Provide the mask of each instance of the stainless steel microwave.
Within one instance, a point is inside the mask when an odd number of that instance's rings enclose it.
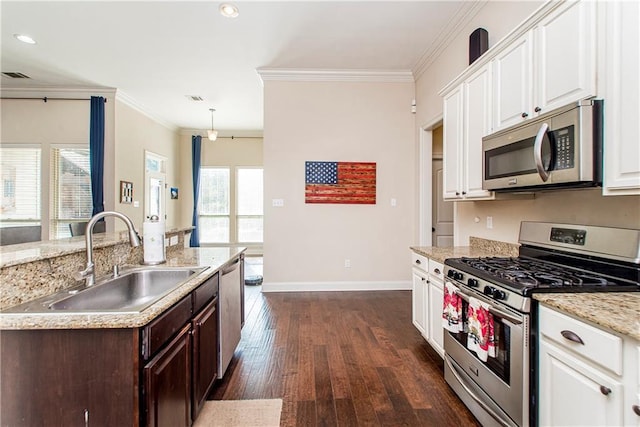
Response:
[[[584,100],[552,111],[529,121],[500,131],[482,138],[483,152],[483,189],[497,191],[532,191],[544,189],[599,186],[602,181],[602,138],[603,100]]]

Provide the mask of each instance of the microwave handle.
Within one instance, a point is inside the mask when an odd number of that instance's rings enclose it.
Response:
[[[545,168],[542,162],[542,150],[543,144],[546,140],[549,144],[549,138],[547,134],[548,127],[548,123],[543,123],[537,133],[534,144],[534,157],[537,170],[539,175],[544,182],[548,181],[549,175],[548,171]]]

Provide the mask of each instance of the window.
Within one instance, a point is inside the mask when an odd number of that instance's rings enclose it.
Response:
[[[201,243],[230,243],[230,172],[229,168],[206,168],[202,167],[200,173],[199,218],[199,230]]]
[[[235,176],[231,175],[231,167],[202,167],[200,178],[199,215],[199,231],[201,244],[224,244],[235,243],[250,244],[263,242],[263,169],[258,167],[239,167],[235,169]]]
[[[263,168],[237,168],[237,241],[244,243],[259,243],[263,241]]]
[[[51,169],[53,178],[52,183],[51,233],[51,239],[70,237],[69,223],[74,222],[86,221],[91,217],[93,208],[92,199],[89,153],[89,148],[51,148]]]
[[[3,191],[0,209],[0,218],[2,227],[26,225],[41,225],[41,149],[37,147],[0,147],[0,167]]]

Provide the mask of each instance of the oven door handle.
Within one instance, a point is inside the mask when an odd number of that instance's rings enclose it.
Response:
[[[454,376],[458,382],[474,401],[475,401],[493,418],[497,421],[503,426],[507,427],[511,427],[516,424],[510,423],[504,419],[498,414],[479,397],[475,394],[473,390],[466,384],[464,380],[459,374],[456,369],[452,364],[447,355],[445,355],[444,359],[451,372]]]
[[[489,312],[493,314],[497,315],[511,322],[515,325],[518,325],[523,323],[522,319],[504,310],[497,308],[493,305],[489,305]],[[456,292],[463,300],[469,303],[469,298],[472,297],[479,299],[479,297],[468,294],[460,289],[459,288]]]
[[[536,166],[537,171],[543,182],[546,182],[549,178],[549,174],[544,165],[543,166],[542,155],[543,145],[545,141],[549,144],[549,138],[547,134],[548,127],[548,123],[543,123],[537,133],[534,144],[534,158]]]

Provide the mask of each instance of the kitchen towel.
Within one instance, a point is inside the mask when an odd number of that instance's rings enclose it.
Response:
[[[490,306],[471,296],[468,304],[467,315],[468,329],[467,348],[475,352],[481,360],[486,362],[489,356],[494,358],[496,354],[495,346],[494,325],[493,317],[489,310]]]
[[[462,331],[464,325],[462,315],[462,302],[461,298],[457,293],[459,289],[453,283],[446,282],[444,289],[443,303],[442,324],[445,329],[455,333]]]
[[[160,264],[165,262],[165,248],[164,244],[165,234],[165,225],[163,221],[154,221],[152,220],[143,222],[143,254],[144,264]]]

